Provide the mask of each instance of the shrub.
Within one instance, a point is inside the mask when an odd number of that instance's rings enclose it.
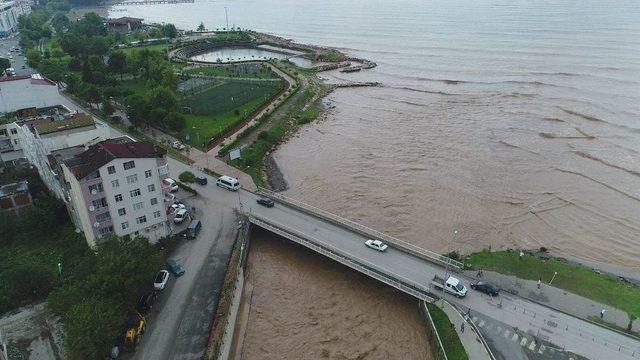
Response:
[[[182,189],[192,194],[197,195],[197,191],[189,186],[181,182],[177,182],[177,185]]]
[[[195,182],[195,176],[192,172],[188,171],[185,171],[179,175],[179,180],[182,182],[187,183],[191,183]]]

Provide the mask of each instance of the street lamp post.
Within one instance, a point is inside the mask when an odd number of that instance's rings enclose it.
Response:
[[[62,282],[63,279],[62,274],[62,263],[60,262],[58,262],[57,267],[59,274],[61,282]]]
[[[557,272],[558,271],[554,272],[554,274],[550,282],[549,283],[550,286],[557,275],[559,273]]]

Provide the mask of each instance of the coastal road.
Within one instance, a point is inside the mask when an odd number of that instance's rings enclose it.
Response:
[[[470,308],[472,315],[476,313],[502,322],[513,331],[520,331],[540,340],[534,344],[528,343],[531,350],[540,351],[540,345],[553,344],[556,348],[592,359],[637,359],[640,354],[640,342],[634,339],[532,302],[514,295],[504,294],[494,299],[471,290],[466,298],[458,299],[446,295],[447,300],[457,304],[464,308]],[[266,208],[256,204],[257,195],[246,191],[240,191],[236,193],[210,187],[207,191],[213,190],[212,196],[217,203],[230,207],[242,207],[244,211],[256,214],[272,222],[296,231],[342,254],[396,274],[417,284],[428,287],[434,275],[444,275],[444,269],[430,262],[393,248],[381,253],[365,247],[363,243],[367,238],[277,202],[274,208]],[[468,285],[471,279],[461,275],[459,277]]]

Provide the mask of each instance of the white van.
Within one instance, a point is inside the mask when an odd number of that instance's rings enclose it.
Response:
[[[217,180],[216,184],[217,186],[225,188],[232,191],[237,191],[241,187],[239,182],[237,179],[227,176],[222,176]]]

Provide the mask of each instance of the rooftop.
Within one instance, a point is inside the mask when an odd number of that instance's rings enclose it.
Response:
[[[132,23],[142,23],[143,19],[142,18],[126,17],[121,17],[119,18],[109,19],[107,20],[107,24],[112,25],[124,25]]]
[[[130,142],[120,139],[112,139],[103,141],[91,146],[85,151],[63,162],[70,169],[77,179],[79,180],[96,171],[113,160],[119,158],[125,159],[128,158],[158,158],[162,157],[166,154],[165,150],[151,143],[142,141],[134,142]]]
[[[27,192],[28,190],[28,182],[26,181],[19,181],[21,182],[12,183],[0,186],[0,197],[10,196],[19,193]]]
[[[89,126],[95,125],[94,120],[89,116],[85,114],[75,114],[67,119],[49,122],[35,125],[34,128],[38,134],[42,135],[62,131],[74,129]]]

